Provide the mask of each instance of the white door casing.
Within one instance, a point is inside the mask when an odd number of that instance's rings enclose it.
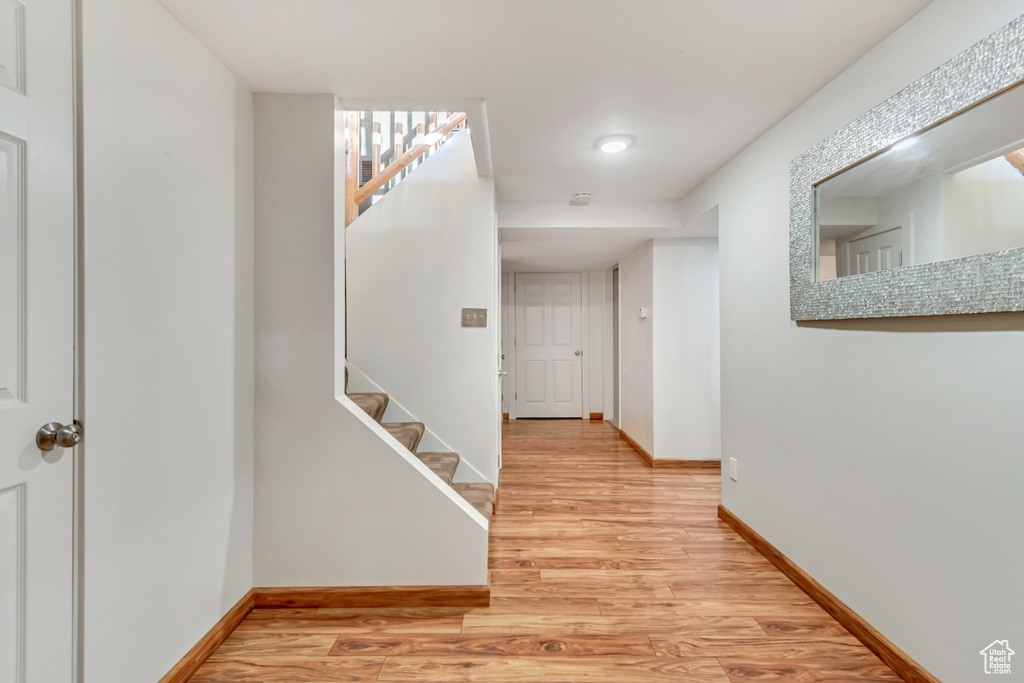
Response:
[[[516,273],[515,278],[515,357],[516,361],[515,400],[517,418],[542,417],[582,417],[582,278],[580,273]]]
[[[496,243],[495,256],[495,293],[492,318],[494,327],[494,340],[498,355],[496,359],[497,369],[496,394],[496,414],[495,443],[496,465],[495,469],[496,477],[495,484],[497,484],[497,475],[500,471],[502,464],[502,397],[505,386],[506,374],[504,368],[504,357],[501,352],[503,335],[502,326],[502,248],[498,226],[498,218],[495,212],[494,221],[494,230]]]
[[[59,449],[43,454],[35,444],[36,431],[46,422],[73,422],[74,362],[74,240],[75,236],[74,43],[73,2],[62,0],[0,0],[0,681],[6,683],[65,682],[73,679],[73,492],[74,480],[73,451]]]

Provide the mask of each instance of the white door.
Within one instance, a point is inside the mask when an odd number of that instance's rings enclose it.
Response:
[[[60,448],[44,453],[35,444],[37,430],[47,422],[73,422],[75,229],[74,188],[73,3],[69,0],[0,0],[0,680],[4,683],[65,683],[73,678],[73,451]]]
[[[846,271],[840,275],[869,273],[896,268],[902,266],[902,228],[898,227],[893,229],[852,240],[840,246]]]
[[[516,355],[516,417],[566,417],[577,418],[582,416],[582,380],[581,273],[520,273],[515,275],[515,299],[516,321],[514,342]]]

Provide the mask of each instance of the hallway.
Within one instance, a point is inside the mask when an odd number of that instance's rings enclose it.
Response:
[[[899,681],[895,674],[716,517],[720,483],[717,470],[651,470],[607,423],[572,420],[517,421],[505,424],[500,496],[491,530],[490,557],[491,606],[484,608],[254,610],[191,680],[195,681],[452,681],[575,683],[586,681],[613,683],[671,681],[734,683],[745,681],[825,682],[830,681]]]

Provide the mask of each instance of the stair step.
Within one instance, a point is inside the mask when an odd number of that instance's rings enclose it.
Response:
[[[460,458],[458,454],[453,452],[429,452],[425,453],[416,453],[416,456],[446,483],[451,485],[453,477],[458,465]]]
[[[351,393],[346,395],[359,407],[376,421],[380,423],[384,416],[389,400],[388,394],[384,393]]]
[[[420,422],[402,422],[400,423],[382,423],[382,426],[403,445],[414,454],[421,438],[424,432],[424,425]]]
[[[488,483],[466,482],[457,482],[452,485],[453,489],[469,502],[474,508],[490,520],[493,511],[494,491],[494,486]]]

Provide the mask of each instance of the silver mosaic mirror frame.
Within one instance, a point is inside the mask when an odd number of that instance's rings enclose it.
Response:
[[[791,317],[795,321],[941,315],[1024,310],[1024,247],[818,282],[815,267],[814,186],[841,171],[879,153],[900,140],[932,126],[1024,80],[1024,16],[1020,17],[864,114],[796,159],[791,163],[790,234],[790,271]]]

